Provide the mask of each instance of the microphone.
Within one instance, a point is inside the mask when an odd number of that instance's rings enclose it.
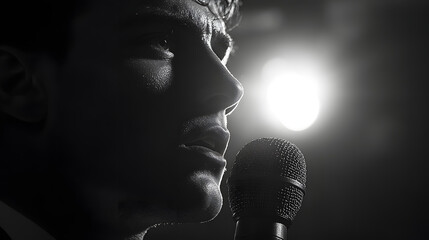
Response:
[[[231,172],[230,176],[227,181],[230,207],[233,214],[233,218],[236,222],[236,226],[234,240],[286,240],[287,230],[301,206],[305,192],[306,182],[306,166],[304,157],[300,150],[293,144],[285,140],[273,138],[261,138],[253,141],[244,146],[238,153]]]

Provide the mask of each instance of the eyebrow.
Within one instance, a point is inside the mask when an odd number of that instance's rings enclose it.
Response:
[[[203,26],[196,24],[195,18],[189,14],[183,13],[171,12],[165,9],[151,6],[139,10],[131,17],[129,17],[120,25],[125,26],[136,26],[144,24],[149,22],[170,23],[174,25],[187,30],[194,33],[203,34],[205,30],[206,26],[206,20],[202,21]],[[226,31],[222,31],[217,28],[211,28],[212,35],[223,43],[229,46],[227,47],[232,49],[234,43],[233,39]],[[213,19],[213,21],[222,21],[224,20],[218,19]]]

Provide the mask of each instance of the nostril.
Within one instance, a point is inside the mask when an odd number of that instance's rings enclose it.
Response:
[[[215,94],[207,98],[205,102],[205,106],[213,110],[220,111],[218,110],[223,110],[225,111],[225,115],[228,115],[232,113],[237,106],[243,95],[243,88],[241,84],[236,80],[234,79],[238,83],[233,85],[234,86],[230,85],[226,88],[221,89],[224,91],[219,91]]]
[[[211,112],[217,112],[219,111],[227,108],[232,104],[230,99],[228,96],[220,94],[212,96],[210,98],[205,101],[204,105],[207,110]]]
[[[228,115],[232,113],[238,105],[238,102],[236,102],[236,103],[229,107],[225,109],[225,115]]]
[[[226,115],[231,114],[237,106],[240,100],[242,95],[238,97],[229,95],[220,94],[211,97],[205,101],[204,102],[204,107],[206,111],[213,112],[224,111]]]

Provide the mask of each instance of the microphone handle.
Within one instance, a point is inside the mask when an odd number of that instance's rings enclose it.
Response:
[[[236,227],[235,231],[234,240],[286,240],[287,234],[287,228],[284,224],[277,222],[272,219],[266,218],[240,218],[236,223]]]

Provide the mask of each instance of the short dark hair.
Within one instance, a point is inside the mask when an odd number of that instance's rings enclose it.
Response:
[[[240,20],[241,20],[239,12],[239,9],[242,3],[241,0],[197,0],[195,1],[202,3],[200,4],[206,5],[203,3],[206,3],[211,11],[225,22],[226,27],[228,31],[232,29],[237,26]]]

